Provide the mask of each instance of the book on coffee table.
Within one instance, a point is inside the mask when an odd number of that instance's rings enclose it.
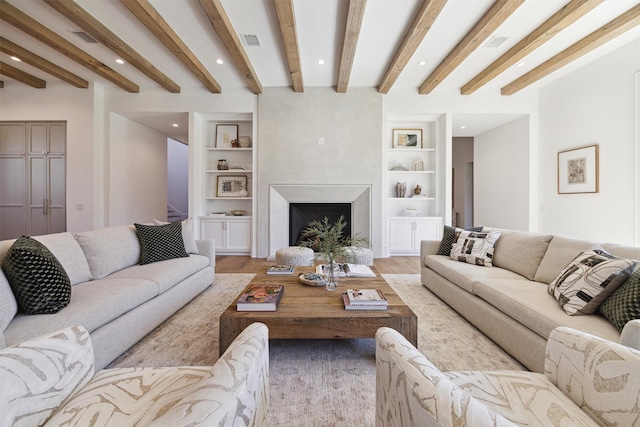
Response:
[[[375,277],[375,273],[373,272],[371,268],[365,265],[358,264],[344,263],[339,263],[340,270],[339,277]],[[316,265],[316,273],[324,273],[323,268],[324,264]]]
[[[236,304],[238,311],[276,311],[278,305],[284,292],[284,285],[257,285],[249,285],[238,299]]]
[[[372,304],[374,305],[358,304],[352,304],[347,293],[342,294],[345,310],[386,310],[389,305]]]
[[[269,267],[268,268],[266,272],[268,274],[273,274],[286,275],[293,274],[294,268],[294,266],[288,265],[273,265]]]
[[[377,289],[348,289],[346,292],[347,297],[351,306],[381,306],[385,307],[389,305],[387,299],[381,291]]]

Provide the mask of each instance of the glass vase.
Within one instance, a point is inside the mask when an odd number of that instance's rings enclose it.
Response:
[[[337,289],[340,269],[339,265],[332,261],[330,263],[323,266],[323,272],[327,278],[326,289],[329,291],[334,291]]]

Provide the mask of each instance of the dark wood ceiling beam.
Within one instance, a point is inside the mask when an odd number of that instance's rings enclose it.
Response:
[[[221,93],[221,88],[219,84],[181,39],[178,36],[152,5],[146,0],[119,0],[123,5],[143,24],[152,32],[154,36],[164,44],[211,93]]]
[[[564,66],[582,56],[640,24],[640,4],[639,4],[606,24],[532,70],[502,88],[501,95],[511,95],[530,85]]]
[[[76,75],[29,51],[14,43],[7,39],[0,37],[0,51],[9,55],[17,57],[23,62],[37,68],[74,86],[80,88],[89,88],[89,82]]]
[[[180,89],[179,85],[173,81],[138,53],[104,25],[76,3],[72,0],[43,0],[50,6],[58,12],[77,25],[94,38],[144,74],[172,93],[179,93]]]
[[[294,10],[293,5],[293,0],[275,0],[274,2],[280,30],[282,37],[289,72],[294,92],[304,92],[304,87],[300,59],[299,48],[297,36],[297,30]]]
[[[419,94],[428,94],[436,87],[454,70],[486,39],[520,6],[524,3],[524,0],[497,0],[476,24],[419,87]]]
[[[0,18],[13,26],[71,59],[127,91],[133,93],[139,93],[139,86],[113,70],[95,58],[89,55],[62,37],[58,35],[34,19],[30,17],[4,0],[0,0]]]
[[[243,47],[241,42],[226,13],[220,0],[197,0],[205,12],[213,28],[222,42],[241,76],[244,80],[251,91],[255,94],[260,94],[262,91],[262,86]]]
[[[348,86],[362,23],[366,5],[366,0],[350,0],[349,3],[348,13],[343,46],[341,57],[338,77],[337,90],[338,93],[346,93]]]
[[[402,41],[378,86],[378,93],[387,94],[419,46],[439,15],[447,0],[423,0],[419,10],[409,28],[406,32]]]
[[[513,65],[529,54],[590,11],[605,0],[573,0],[562,8],[532,32],[526,36],[494,62],[462,87],[461,94],[468,95],[474,92]]]
[[[46,83],[45,81],[25,72],[14,67],[10,65],[0,61],[0,74],[4,75],[20,82],[26,84],[35,88],[40,89],[46,88]]]

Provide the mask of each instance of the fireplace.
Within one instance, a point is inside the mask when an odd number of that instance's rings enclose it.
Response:
[[[289,246],[298,246],[303,238],[303,232],[313,220],[323,221],[327,217],[330,224],[334,224],[342,215],[347,225],[343,231],[343,237],[347,238],[351,236],[351,203],[289,203]]]

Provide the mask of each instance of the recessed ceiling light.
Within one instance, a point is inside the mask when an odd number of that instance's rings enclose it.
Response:
[[[421,66],[422,66],[426,64],[426,61],[421,61],[417,64]]]
[[[221,58],[217,58],[219,59],[216,59],[215,63],[216,61],[216,63],[221,65],[225,63],[224,62]]]
[[[316,62],[320,65],[323,65],[325,63],[324,60],[320,59]]]
[[[119,58],[118,58],[114,61],[119,64],[123,64],[126,62],[123,59]]]
[[[15,56],[11,56],[10,58],[15,61],[20,62],[21,62],[21,59]]]
[[[521,62],[517,64],[517,67],[521,67],[525,65],[525,63],[523,62]]]
[[[179,127],[179,124],[175,123],[173,123],[172,126],[175,127]]]
[[[462,129],[466,129],[466,125],[463,125],[459,127]]]

